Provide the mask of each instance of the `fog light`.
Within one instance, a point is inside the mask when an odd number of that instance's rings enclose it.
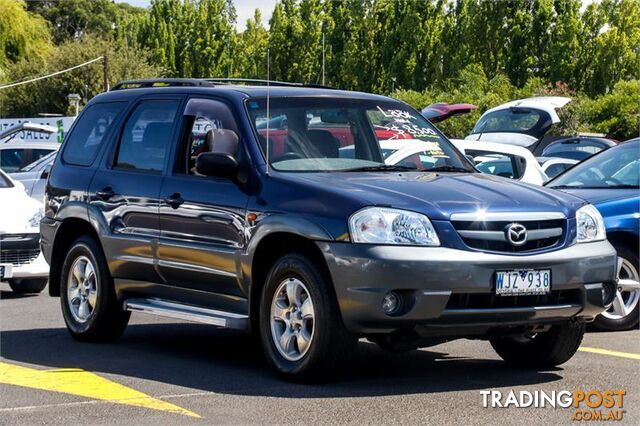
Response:
[[[391,291],[386,294],[383,299],[382,304],[382,309],[384,313],[388,315],[392,315],[398,311],[401,305],[401,297],[397,292]]]

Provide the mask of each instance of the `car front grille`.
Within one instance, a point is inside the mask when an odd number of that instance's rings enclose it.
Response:
[[[454,227],[466,245],[472,248],[485,251],[496,252],[521,253],[552,248],[561,244],[566,228],[566,219],[547,219],[545,220],[530,220],[452,221]],[[527,238],[523,245],[515,245],[507,239],[507,228],[514,223],[524,226],[527,231]]]
[[[40,249],[14,250],[9,249],[0,251],[0,263],[9,263],[15,266],[28,264],[34,261],[38,257],[40,253]]]
[[[571,290],[556,290],[543,295],[502,296],[485,293],[468,293],[452,294],[445,309],[450,310],[479,309],[521,308],[528,307],[539,307],[570,304],[579,304],[581,300],[581,295],[580,290],[573,289]]]

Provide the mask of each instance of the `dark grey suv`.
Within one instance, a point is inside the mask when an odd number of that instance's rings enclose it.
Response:
[[[259,336],[268,360],[279,373],[291,378],[319,378],[344,362],[359,337],[365,337],[387,350],[402,351],[461,337],[487,339],[507,362],[530,367],[557,365],[571,358],[581,342],[585,324],[609,306],[615,293],[616,254],[606,238],[601,215],[590,205],[570,195],[478,173],[470,162],[435,128],[407,104],[382,96],[281,83],[246,85],[217,80],[162,80],[126,82],[92,100],[75,122],[51,170],[46,190],[45,217],[41,223],[42,249],[51,267],[49,292],[59,298],[68,329],[78,340],[109,341],[121,335],[133,311],[251,331]],[[400,165],[385,164],[384,141],[404,139],[425,149]]]

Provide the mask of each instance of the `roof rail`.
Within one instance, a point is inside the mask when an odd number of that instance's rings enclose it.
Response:
[[[123,81],[116,84],[111,90],[119,90],[139,88],[164,87],[189,86],[213,86],[213,83],[207,80],[201,79],[171,78],[163,78],[159,79],[144,79]]]
[[[238,78],[208,78],[204,80],[212,83],[223,84],[231,84],[238,83],[247,84],[266,85],[288,87],[304,87],[315,88],[334,89],[333,87],[314,84],[310,84],[293,82],[289,82],[273,80],[258,79]]]

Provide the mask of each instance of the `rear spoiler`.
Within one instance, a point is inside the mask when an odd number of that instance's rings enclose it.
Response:
[[[439,122],[447,119],[455,115],[462,114],[466,114],[479,107],[475,105],[462,103],[460,104],[449,104],[444,102],[442,103],[434,103],[424,108],[421,112],[422,116],[433,123]]]

